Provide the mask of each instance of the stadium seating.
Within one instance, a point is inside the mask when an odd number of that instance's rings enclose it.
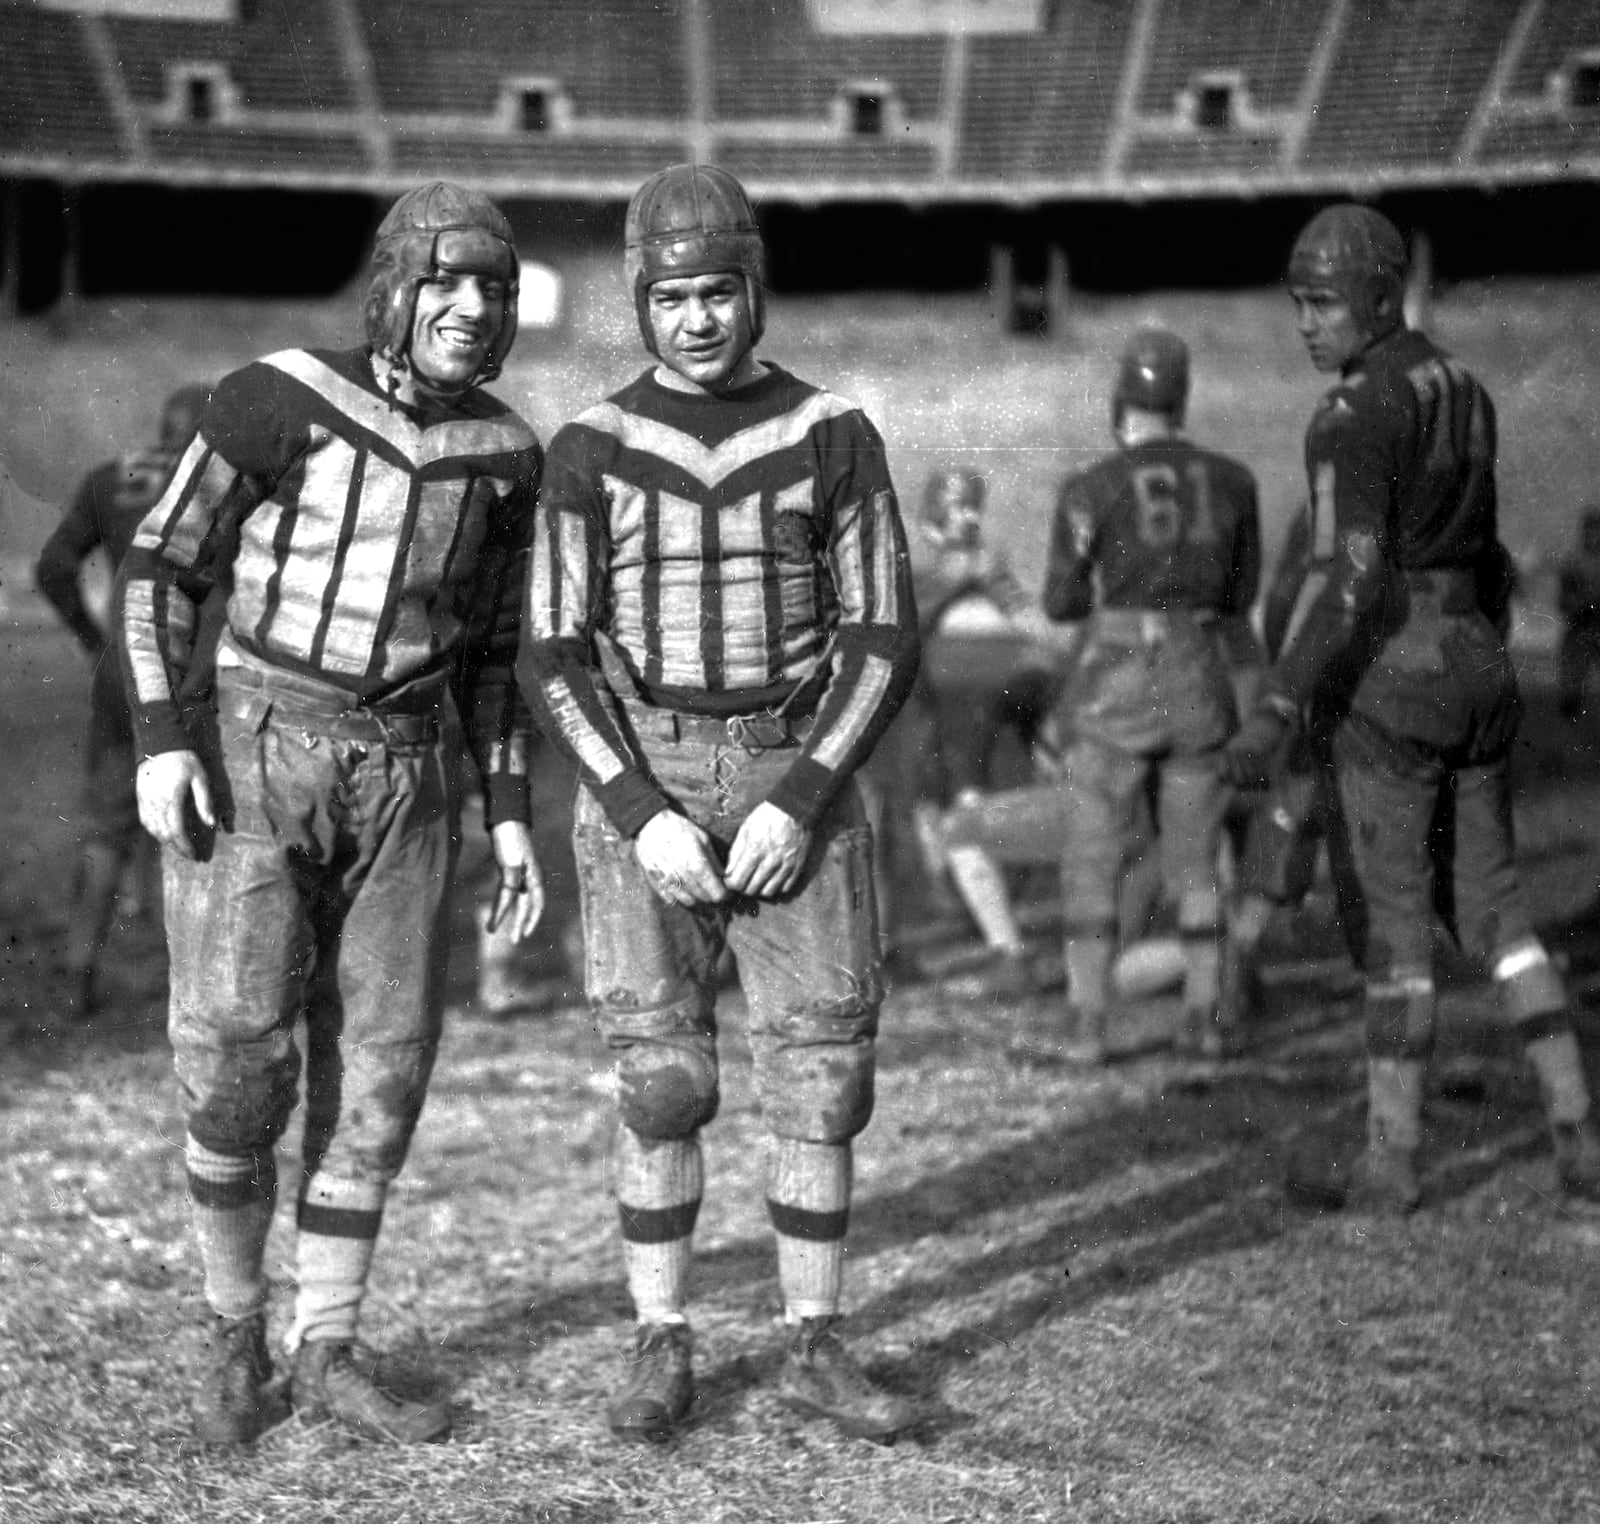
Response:
[[[325,176],[336,176],[367,167],[368,159],[365,143],[355,135],[326,132],[266,130],[231,124],[214,124],[205,126],[165,125],[150,128],[147,135],[151,155],[160,163],[204,164],[220,169],[249,172],[251,178],[273,173],[287,181],[316,184]]]
[[[1486,164],[1506,166],[1544,164],[1565,168],[1575,157],[1600,155],[1600,105],[1587,92],[1574,99],[1574,74],[1581,61],[1592,71],[1600,62],[1600,26],[1592,0],[1547,0],[1540,9],[1487,124],[1478,156]]]
[[[1347,27],[1333,67],[1332,76],[1304,145],[1301,168],[1313,170],[1334,169],[1392,179],[1400,169],[1459,170],[1464,133],[1495,66],[1497,54],[1524,0],[1369,0]]]
[[[1099,177],[1123,72],[1134,8],[1124,0],[1081,0],[1054,7],[1048,34],[1035,37],[991,36],[970,39],[958,173],[990,183],[1047,178],[1066,181]]]
[[[399,129],[391,141],[395,169],[419,177],[461,175],[492,178],[516,177],[522,181],[543,185],[550,194],[550,182],[635,183],[669,162],[687,160],[692,154],[687,142],[676,140],[642,142],[522,135],[450,134],[424,129]]]
[[[13,7],[4,12],[4,31],[0,38],[0,141],[9,151],[41,156],[91,156],[115,160],[121,156],[116,122],[102,91],[77,18],[55,12]]]
[[[757,196],[814,199],[838,192],[922,201],[948,194],[1039,200],[1085,193],[1159,195],[1220,188],[1261,193],[1600,174],[1600,11],[1593,0],[1078,0],[1042,7],[1043,31],[1027,35],[817,31],[812,0],[428,0],[241,0],[233,22],[165,20],[0,0],[0,173],[125,174],[131,157],[196,178],[301,183],[321,172],[347,183],[399,173],[490,177],[501,191],[614,197],[660,164],[706,152],[749,179]]]
[[[626,0],[542,0],[535,6],[520,0],[434,0],[422,5],[396,5],[390,0],[359,0],[383,109],[391,117],[428,113],[494,116],[506,78],[535,77],[557,80],[578,116],[683,120],[687,113],[685,50],[677,8]]]
[[[181,63],[225,64],[241,108],[252,111],[346,111],[357,103],[338,37],[323,0],[275,0],[271,3],[243,7],[240,19],[231,23],[154,20],[115,15],[105,18],[128,92],[137,103],[148,106],[162,102],[168,95],[168,66]]]
[[[1329,10],[1328,0],[1166,0],[1158,9],[1137,107],[1140,116],[1155,117],[1174,114],[1177,98],[1198,76],[1223,73],[1240,75],[1252,106],[1264,112],[1292,109],[1303,86],[1316,42]]]
[[[746,119],[790,119],[799,122],[827,121],[844,84],[854,81],[877,81],[891,85],[908,121],[932,121],[939,115],[947,39],[930,36],[819,36],[811,29],[803,0],[770,0],[754,6],[746,0],[712,0],[709,9],[711,31],[712,117],[721,124]]]

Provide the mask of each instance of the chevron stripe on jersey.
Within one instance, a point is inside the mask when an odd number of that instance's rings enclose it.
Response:
[[[864,756],[898,703],[903,682],[915,663],[914,611],[904,537],[880,438],[855,405],[771,367],[764,378],[730,399],[693,396],[665,388],[648,375],[586,412],[556,436],[531,565],[525,688],[542,691],[545,716],[599,791],[641,771],[598,696],[589,662],[596,633],[608,637],[644,698],[669,707],[708,713],[748,713],[778,706],[812,673],[826,667],[830,676],[804,760],[814,767],[808,809]],[[619,825],[632,808],[611,799]]]
[[[294,351],[267,356],[223,380],[167,490],[141,525],[129,555],[124,630],[134,694],[149,723],[170,739],[172,673],[181,672],[193,626],[192,605],[211,580],[229,583],[228,626],[239,645],[270,662],[315,675],[368,700],[441,666],[470,638],[498,646],[472,666],[478,686],[467,707],[500,723],[507,714],[521,576],[542,455],[537,440],[523,420],[485,393],[469,393],[449,416],[425,422],[381,391],[365,352]],[[502,746],[494,755],[502,766],[513,755]],[[487,681],[505,697],[480,691]]]

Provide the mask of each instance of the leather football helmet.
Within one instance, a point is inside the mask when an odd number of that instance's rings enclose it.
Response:
[[[423,282],[439,272],[479,273],[502,281],[507,289],[505,311],[482,367],[469,384],[476,385],[497,377],[516,337],[519,263],[510,223],[499,209],[479,192],[448,182],[434,182],[406,192],[392,206],[378,228],[371,258],[363,313],[366,336],[374,352],[401,366],[408,361],[418,290]]]
[[[748,291],[753,342],[759,341],[764,330],[765,251],[751,202],[738,179],[716,166],[687,163],[663,169],[644,182],[630,201],[625,219],[625,268],[634,296],[636,314],[647,350],[657,353],[646,304],[646,289],[656,281],[703,274],[733,272],[743,276]]]

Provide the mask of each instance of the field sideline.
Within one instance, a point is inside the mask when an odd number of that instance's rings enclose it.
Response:
[[[459,1419],[455,1442],[412,1452],[355,1444],[331,1428],[285,1424],[249,1455],[217,1459],[193,1451],[184,1408],[202,1304],[184,1221],[180,1111],[163,1041],[160,950],[121,927],[114,1011],[87,1031],[58,1030],[44,953],[69,888],[86,673],[64,636],[33,621],[6,627],[0,697],[7,849],[0,914],[0,1520],[39,1524],[161,1521],[524,1524],[1129,1521],[1139,1524],[1564,1524],[1600,1517],[1600,1347],[1593,1334],[1600,1224],[1557,1207],[1530,1077],[1491,1022],[1483,990],[1462,978],[1449,988],[1421,1214],[1405,1224],[1371,1224],[1289,1209],[1278,1190],[1287,1159],[1353,1143],[1360,1117],[1361,1035],[1322,913],[1281,929],[1262,1043],[1237,1070],[1208,1075],[1153,1049],[1088,1078],[1028,1062],[1018,1042],[1054,1018],[1054,996],[997,1006],[960,982],[895,990],[885,1010],[879,1109],[862,1145],[846,1295],[857,1332],[883,1378],[927,1406],[924,1431],[888,1450],[847,1441],[776,1406],[776,1293],[760,1189],[760,1136],[737,1006],[729,1013],[724,1112],[710,1130],[696,1293],[703,1393],[689,1429],[662,1449],[616,1446],[598,1418],[628,1317],[605,1171],[608,1120],[603,1059],[582,1007],[519,1022],[453,1021],[414,1151],[385,1222],[367,1328],[400,1379],[444,1388]],[[1301,359],[1282,297],[1248,294],[1084,303],[1069,342],[997,344],[978,302],[778,302],[769,335],[771,356],[864,402],[881,423],[908,503],[930,465],[956,457],[991,470],[996,521],[1024,575],[1036,574],[1055,479],[1106,440],[1106,387],[1117,346],[1138,321],[1173,322],[1197,348],[1196,434],[1251,461],[1276,520],[1298,495],[1299,432],[1320,385]],[[352,302],[308,310],[221,304],[85,312],[6,331],[0,381],[4,439],[40,495],[62,495],[109,447],[143,439],[169,386],[290,342],[347,340]],[[1587,315],[1594,287],[1461,290],[1439,307],[1437,332],[1483,373],[1501,404],[1507,539],[1527,557],[1560,553],[1600,460],[1600,351]],[[1600,726],[1562,726],[1533,661],[1517,823],[1537,916],[1585,991],[1600,977]],[[533,346],[498,389],[545,432],[640,363],[628,331],[613,327],[583,347]],[[289,1137],[272,1269],[282,1283],[296,1143]],[[4,554],[30,554],[41,526],[7,523]],[[968,928],[936,921],[926,934],[957,949]],[[1600,1026],[1586,1005],[1582,1030],[1592,1060]]]

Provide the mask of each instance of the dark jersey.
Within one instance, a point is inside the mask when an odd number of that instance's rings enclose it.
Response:
[[[1063,483],[1056,508],[1044,593],[1045,612],[1055,620],[1080,620],[1096,608],[1204,611],[1224,616],[1246,614],[1254,597],[1260,570],[1260,532],[1256,482],[1251,472],[1239,462],[1177,438],[1144,443],[1108,456]]]
[[[1459,574],[1466,604],[1476,608],[1478,578],[1497,556],[1496,427],[1492,401],[1473,375],[1419,332],[1402,329],[1369,349],[1320,402],[1308,429],[1305,456],[1311,504],[1312,556],[1330,567],[1330,575],[1279,662],[1278,681],[1291,698],[1302,702],[1316,690],[1329,667],[1378,626],[1404,619],[1404,587],[1420,573]]]
[[[38,585],[71,630],[88,649],[98,652],[105,638],[85,607],[78,579],[83,562],[97,549],[103,548],[113,574],[121,564],[141,520],[161,496],[178,462],[177,452],[152,448],[134,452],[96,467],[85,478],[62,519],[41,550],[37,568]]]

